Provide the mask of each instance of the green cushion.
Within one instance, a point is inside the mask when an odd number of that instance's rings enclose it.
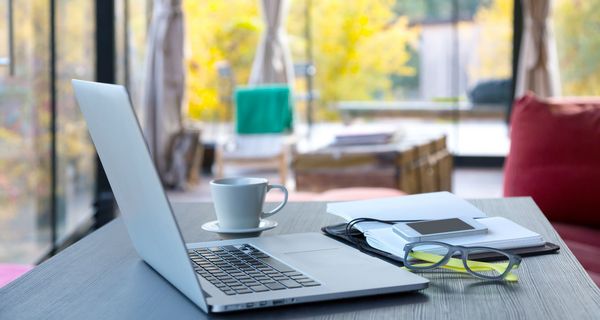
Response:
[[[290,97],[290,90],[288,86],[276,85],[268,85],[270,86],[248,87],[242,87],[236,88],[235,94],[236,114],[236,132],[240,134],[281,133],[292,129],[292,103]]]

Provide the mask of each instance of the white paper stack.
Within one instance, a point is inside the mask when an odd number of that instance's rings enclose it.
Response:
[[[327,205],[327,212],[339,216],[348,221],[358,218],[373,218],[381,220],[431,220],[458,217],[483,218],[487,216],[486,214],[468,202],[460,198],[449,192],[433,192],[414,195],[367,200],[331,203]],[[389,227],[389,225],[373,223],[361,223],[356,226],[360,231],[364,232],[370,229],[380,227]]]

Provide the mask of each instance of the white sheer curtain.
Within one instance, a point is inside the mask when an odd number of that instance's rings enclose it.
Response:
[[[262,12],[266,27],[263,33],[255,56],[249,81],[250,85],[273,83],[287,83],[292,84],[294,78],[292,61],[285,29],[285,20],[288,10],[289,0],[260,0],[261,4]]]
[[[544,97],[560,96],[560,79],[556,46],[551,20],[553,0],[521,0],[523,11],[523,30],[517,75],[517,80],[515,93],[515,97],[520,97],[527,91],[533,91],[537,96]]]
[[[169,145],[173,137],[182,131],[183,124],[181,108],[184,100],[185,80],[184,53],[184,16],[182,10],[181,0],[154,0],[152,21],[148,33],[148,45],[146,57],[145,73],[144,96],[140,119],[147,142],[162,181],[167,183],[169,151]]]

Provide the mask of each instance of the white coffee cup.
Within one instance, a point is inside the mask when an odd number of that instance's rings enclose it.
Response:
[[[288,191],[284,186],[275,184],[269,184],[267,180],[262,178],[238,177],[233,178],[228,178],[212,180],[210,183],[211,192],[220,229],[245,229],[256,228],[259,226],[260,220],[273,215],[281,210],[287,202],[288,196]],[[266,193],[272,189],[280,189],[284,194],[284,201],[272,210],[267,212],[263,212],[263,207],[265,200]]]

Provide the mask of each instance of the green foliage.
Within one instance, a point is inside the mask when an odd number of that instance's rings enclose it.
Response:
[[[262,23],[259,16],[258,2],[254,0],[211,0],[193,1],[184,1],[184,8],[186,15],[187,36],[190,49],[188,64],[188,86],[189,116],[196,119],[224,121],[231,118],[231,106],[228,102],[231,92],[232,83],[245,84],[248,80],[254,55],[262,27]],[[217,67],[226,62],[232,72],[233,79],[218,77]]]
[[[408,27],[408,19],[397,15],[392,11],[395,1],[383,0],[355,0],[351,6],[344,0],[313,1],[314,59],[317,70],[316,83],[320,93],[322,105],[341,100],[366,100],[373,99],[374,94],[383,94],[383,98],[390,98],[392,83],[389,75],[411,76],[416,71],[407,65],[410,59],[410,55],[407,49],[408,45],[417,41],[417,29]]]
[[[600,0],[573,1],[568,0],[555,1],[554,14],[555,31],[559,61],[563,95],[600,95],[600,59],[597,58],[600,51],[600,14]]]
[[[311,26],[313,38],[313,55],[316,68],[315,84],[319,94],[317,117],[326,118],[336,117],[325,108],[332,102],[340,100],[367,100],[377,96],[390,97],[393,83],[389,75],[410,76],[415,74],[414,68],[408,66],[410,56],[407,47],[416,41],[417,29],[408,27],[408,20],[393,13],[394,0],[355,0],[351,5],[345,0],[329,0],[325,1],[311,1]],[[235,83],[242,84],[247,82],[259,36],[263,27],[258,12],[258,2],[254,0],[227,0],[184,1],[187,17],[187,27],[191,50],[189,65],[189,112],[191,117],[206,120],[227,120],[230,116],[229,106],[219,99],[219,81],[216,68],[220,61],[227,61],[235,77]],[[306,61],[306,43],[304,35],[306,23],[305,11],[307,0],[292,1],[287,25],[292,53],[295,61]]]

